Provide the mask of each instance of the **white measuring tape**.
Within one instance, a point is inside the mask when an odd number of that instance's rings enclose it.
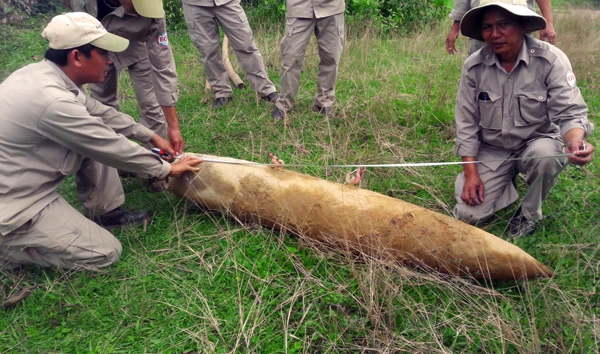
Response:
[[[551,158],[566,157],[574,155],[573,153],[565,154],[563,154],[515,158],[499,159],[495,160],[479,161],[481,160],[473,161],[439,162],[411,163],[389,164],[335,164],[321,166],[327,168],[331,167],[338,168],[346,168],[369,167],[375,168],[402,167],[420,167],[437,166],[460,165],[495,162],[514,161],[522,161],[527,160]],[[322,167],[318,166],[301,164],[287,164],[283,165],[277,164],[266,164],[253,162],[224,160],[220,159],[202,158],[202,154],[196,154],[206,162],[240,165],[255,166],[266,166],[289,167]]]

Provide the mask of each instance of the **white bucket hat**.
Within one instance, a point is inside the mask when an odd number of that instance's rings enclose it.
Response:
[[[149,18],[164,18],[165,16],[162,0],[132,0],[133,5],[137,13],[141,16]]]
[[[481,27],[482,11],[492,6],[499,7],[515,15],[520,17],[524,20],[525,32],[531,32],[547,28],[546,27],[546,21],[544,18],[528,8],[526,0],[481,0],[480,5],[468,11],[463,17],[460,23],[460,27],[461,33],[465,36],[483,41]]]
[[[127,39],[117,36],[108,32],[96,18],[84,12],[72,12],[55,16],[45,28],[42,33],[42,37],[48,40],[50,48],[59,50],[75,48],[87,44],[91,44],[99,48],[114,52],[122,52],[128,47],[129,43]]]

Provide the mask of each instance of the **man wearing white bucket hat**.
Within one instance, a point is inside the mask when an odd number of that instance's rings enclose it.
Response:
[[[465,161],[483,161],[476,164],[465,164],[462,172],[456,180],[455,193],[457,204],[454,210],[455,217],[464,221],[477,224],[485,220],[497,211],[515,202],[519,198],[514,184],[517,174],[524,173],[529,189],[509,226],[509,237],[525,236],[533,233],[542,215],[542,202],[556,182],[567,161],[582,166],[590,161],[594,148],[583,139],[593,131],[593,126],[587,119],[587,107],[579,91],[569,60],[561,50],[550,44],[530,37],[527,33],[545,28],[546,20],[528,8],[525,0],[482,0],[480,5],[466,13],[461,22],[461,34],[484,42],[488,45],[469,57],[464,64],[456,101],[457,154]],[[571,154],[568,158],[559,156],[565,152]]]
[[[453,8],[449,16],[454,22],[448,35],[445,42],[446,51],[450,54],[454,54],[457,52],[455,44],[457,38],[460,30],[460,21],[467,11],[478,6],[481,0],[455,0]],[[546,28],[541,30],[539,34],[541,40],[545,40],[554,45],[556,35],[553,24],[552,15],[552,9],[551,0],[535,0],[538,6],[542,15],[546,20],[547,24]],[[485,46],[485,42],[470,38],[468,42],[467,54],[470,55],[484,46]],[[527,0],[527,4],[530,9],[534,10],[534,0]]]
[[[87,13],[76,12],[55,16],[41,34],[50,43],[44,61],[29,65],[11,74],[0,86],[0,195],[0,266],[26,264],[72,269],[81,267],[92,269],[108,266],[118,260],[122,249],[119,242],[106,228],[136,225],[149,218],[146,212],[129,212],[122,209],[124,195],[116,168],[153,177],[165,177],[196,169],[192,166],[202,160],[185,158],[171,165],[148,150],[128,140],[130,138],[173,152],[173,146],[166,140],[127,116],[86,96],[81,86],[87,83],[102,82],[106,77],[110,59],[107,52],[121,52],[129,45],[127,40],[107,32],[101,23]],[[77,173],[77,191],[89,220],[66,202],[56,190],[65,177]]]

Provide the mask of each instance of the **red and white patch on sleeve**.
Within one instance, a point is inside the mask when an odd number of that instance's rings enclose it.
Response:
[[[576,79],[575,75],[572,70],[568,70],[566,74],[566,78],[568,85],[572,88],[574,88],[576,85]]]
[[[159,46],[163,48],[168,48],[169,46],[169,42],[167,32],[163,32],[165,33],[160,34],[157,39]]]

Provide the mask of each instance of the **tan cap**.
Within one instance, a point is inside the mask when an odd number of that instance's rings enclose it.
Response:
[[[132,0],[133,5],[137,13],[141,16],[149,18],[164,18],[165,16],[162,0]]]
[[[461,20],[460,25],[461,33],[465,36],[479,40],[484,41],[481,30],[482,12],[483,10],[492,6],[499,7],[513,14],[522,18],[525,26],[525,32],[531,32],[547,28],[546,27],[546,21],[544,18],[528,8],[526,0],[481,0],[480,5],[468,11]]]
[[[42,36],[49,41],[49,47],[57,50],[75,48],[87,44],[91,44],[99,48],[114,52],[122,52],[128,47],[129,43],[127,39],[117,36],[108,32],[96,18],[84,12],[72,12],[55,16],[43,30]]]

